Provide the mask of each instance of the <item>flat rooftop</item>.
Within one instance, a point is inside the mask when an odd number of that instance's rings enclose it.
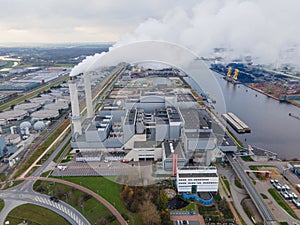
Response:
[[[211,138],[209,137],[213,138],[214,136],[212,132],[188,132],[184,134],[189,138]]]
[[[182,148],[180,144],[180,142],[176,141],[177,142],[169,141],[164,141],[163,143],[165,151],[166,157],[168,158],[174,154],[177,154],[178,156],[178,158],[185,158],[183,154]],[[172,143],[174,151],[174,153],[171,152],[170,142],[171,143]]]
[[[205,115],[202,115],[201,111],[200,111],[196,109],[182,109],[181,107],[180,112],[184,121],[184,127],[187,129],[199,129],[204,127],[208,127],[208,123],[207,123]]]
[[[191,94],[189,93],[185,93],[187,94],[177,94],[177,101],[180,102],[195,102],[195,100]]]
[[[126,119],[126,124],[128,124],[133,125],[135,121],[136,109],[132,109],[129,111],[128,112]]]
[[[183,173],[178,173],[179,178],[183,178],[194,177],[217,177],[219,176],[215,173],[187,173],[181,174]]]
[[[292,166],[296,167],[300,166],[300,161],[291,161],[289,162]]]
[[[155,148],[157,144],[157,142],[155,141],[135,141],[134,144],[134,148]]]
[[[233,142],[231,138],[229,138],[226,134],[223,138],[221,145],[222,146],[236,146],[234,142]]]

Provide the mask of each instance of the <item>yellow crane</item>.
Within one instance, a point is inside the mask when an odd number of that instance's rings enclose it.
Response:
[[[234,76],[233,74],[233,79],[237,80],[239,71],[238,69],[235,69]]]
[[[232,68],[230,65],[228,68],[227,76],[230,77],[231,76]]]

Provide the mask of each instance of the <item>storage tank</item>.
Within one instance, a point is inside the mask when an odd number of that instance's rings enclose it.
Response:
[[[42,121],[37,121],[33,126],[34,130],[39,131],[43,130],[45,127],[46,126],[44,122]]]
[[[23,122],[20,124],[20,129],[22,134],[24,134],[28,135],[29,134],[29,130],[31,127],[31,123],[27,121]]]

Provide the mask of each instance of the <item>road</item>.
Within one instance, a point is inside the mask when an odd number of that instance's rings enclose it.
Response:
[[[290,223],[288,224],[300,224],[300,221],[294,218],[290,215],[274,200],[273,201],[273,197],[269,194],[268,189],[274,187],[268,182],[263,182],[256,178],[252,172],[249,176],[252,176],[256,183],[255,187],[258,192],[261,193],[265,194],[268,198],[270,200],[265,200],[265,201],[268,206],[272,210],[278,221],[286,221]],[[288,179],[291,184],[295,184],[300,182],[299,178],[288,170],[286,170],[287,164],[287,162],[282,161],[278,161],[256,162],[244,162],[239,156],[237,159],[245,170],[248,169],[250,165],[254,165],[259,166],[264,165],[277,167],[280,173],[284,173],[285,177]],[[298,217],[299,217],[299,213],[297,208],[295,212]],[[279,181],[286,183],[284,182],[287,182],[283,179]]]
[[[247,225],[252,225],[253,223],[245,212],[243,207],[241,204],[242,200],[248,196],[247,192],[245,190],[241,189],[240,189],[234,185],[235,181],[235,176],[236,176],[233,170],[232,169],[228,169],[218,168],[218,173],[223,176],[225,176],[231,185],[230,186],[230,192],[232,193],[227,192],[227,190],[225,184],[221,185],[221,188],[219,188],[219,192],[223,199],[224,198],[225,198],[233,212],[234,212],[236,209],[242,218]],[[233,201],[235,208],[235,210],[232,205],[232,201]],[[237,220],[235,221],[239,223],[237,224],[243,224]],[[219,181],[222,182],[222,180]]]
[[[49,196],[40,194],[33,191],[32,187],[36,180],[41,180],[60,183],[73,187],[86,193],[90,195],[100,202],[115,216],[119,223],[123,225],[127,225],[127,223],[121,215],[110,203],[100,196],[92,191],[79,185],[70,182],[52,178],[43,178],[39,177],[46,169],[52,162],[56,156],[71,138],[71,133],[66,136],[62,142],[60,139],[67,131],[68,129],[67,127],[58,138],[44,152],[18,179],[19,180],[25,180],[24,182],[8,190],[4,190],[0,191],[0,198],[5,201],[5,205],[4,209],[0,212],[0,224],[3,224],[5,219],[10,211],[17,206],[22,204],[29,203],[39,205],[52,210],[57,213],[61,215],[65,218],[72,224],[81,224],[88,225],[90,224],[84,216],[79,212],[68,204],[61,201],[57,203],[50,201]],[[30,177],[26,177],[29,172],[40,160],[48,151],[51,146],[58,142],[60,142],[59,146],[56,149],[51,155]],[[103,86],[99,93],[102,93],[105,88],[109,86],[110,82],[106,82]],[[113,73],[111,77],[116,77],[122,69]],[[53,132],[57,127],[53,125],[48,133],[48,134]],[[60,124],[63,122],[64,116],[55,123],[56,124]],[[97,94],[94,98],[94,101],[98,96]],[[87,108],[85,107],[83,111]]]
[[[37,177],[29,177],[24,179],[34,181],[39,180],[53,182],[64,184],[82,191],[90,195],[103,204],[116,218],[121,225],[127,225],[127,223],[120,213],[117,210],[117,209],[106,200],[102,197],[96,193],[87,188],[84,187],[78,184],[77,184],[67,181],[55,178]]]
[[[0,198],[5,200],[5,207],[0,213],[0,224],[4,224],[7,214],[14,208],[19,205],[29,203],[41,206],[49,209],[64,217],[68,221],[72,224],[76,225],[78,224],[82,225],[86,225],[90,224],[86,218],[79,212],[75,209],[71,207],[67,204],[61,201],[57,203],[50,201],[49,196],[36,193],[32,191],[31,193],[27,192],[11,190],[0,191]]]
[[[244,170],[237,161],[234,160],[231,154],[226,154],[227,158],[233,169],[242,182],[243,182],[244,186],[252,200],[256,206],[266,224],[269,225],[273,225],[278,224],[270,210],[265,204],[261,197],[257,192]]]
[[[241,160],[239,156],[239,158],[240,164],[244,166],[245,169],[249,169],[249,166],[252,165],[264,165],[277,167],[280,173],[285,175],[284,176],[289,180],[289,182],[293,184],[297,184],[300,183],[300,179],[293,173],[289,170],[287,168],[287,163],[289,162],[281,161],[276,161],[258,162],[245,162],[241,163]]]

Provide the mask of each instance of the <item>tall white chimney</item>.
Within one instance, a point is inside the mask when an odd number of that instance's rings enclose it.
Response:
[[[90,74],[87,72],[85,72],[84,75],[84,79],[85,95],[86,100],[87,114],[87,118],[92,118],[94,115],[92,99],[91,86],[90,78]]]
[[[82,134],[81,119],[79,104],[77,88],[76,83],[76,78],[71,76],[68,83],[69,85],[70,96],[72,113],[72,125],[73,123],[74,134],[77,133],[81,135]]]

